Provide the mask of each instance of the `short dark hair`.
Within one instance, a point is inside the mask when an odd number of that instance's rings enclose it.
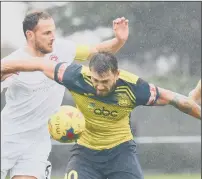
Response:
[[[92,68],[100,75],[101,75],[106,72],[110,71],[114,73],[116,73],[118,70],[118,64],[117,59],[112,53],[106,52],[99,52],[92,56],[90,60],[89,67],[91,70]]]
[[[39,20],[41,19],[45,19],[44,20],[52,18],[52,16],[48,13],[47,12],[34,10],[35,11],[31,11],[27,13],[23,21],[23,31],[26,38],[27,38],[26,35],[26,31],[29,30],[34,30],[34,29],[37,25]]]

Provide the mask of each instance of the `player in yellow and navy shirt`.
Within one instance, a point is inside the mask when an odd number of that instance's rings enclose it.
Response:
[[[192,116],[200,119],[201,115],[201,109],[194,101],[189,98],[165,89],[160,88],[148,83],[134,74],[118,69],[118,65],[116,57],[109,53],[101,52],[92,56],[88,67],[76,64],[67,65],[66,63],[60,63],[56,64],[50,61],[34,60],[22,60],[2,64],[1,70],[2,76],[12,72],[21,71],[42,71],[45,75],[54,80],[68,89],[72,95],[77,107],[83,114],[86,120],[86,129],[72,149],[72,155],[68,163],[65,179],[143,179],[142,171],[137,157],[136,146],[130,127],[130,114],[133,109],[141,105],[149,106],[160,105],[172,105],[183,112]]]

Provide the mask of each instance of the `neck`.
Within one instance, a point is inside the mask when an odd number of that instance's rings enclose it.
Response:
[[[110,91],[110,93],[114,92],[116,88],[116,82],[112,87]]]
[[[31,56],[38,57],[43,57],[46,55],[40,51],[35,49],[33,46],[34,45],[32,45],[28,42],[25,48],[25,49]]]

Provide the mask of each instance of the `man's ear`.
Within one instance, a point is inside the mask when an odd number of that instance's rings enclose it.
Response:
[[[27,39],[32,40],[34,35],[34,33],[32,31],[28,30],[27,29],[26,34]]]
[[[118,80],[120,74],[120,70],[118,68],[116,76]]]

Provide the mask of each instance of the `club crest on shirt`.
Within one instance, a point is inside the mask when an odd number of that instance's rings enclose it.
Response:
[[[125,107],[129,107],[133,105],[128,95],[124,93],[118,93],[116,96],[118,105],[121,106]]]
[[[58,62],[58,57],[56,55],[53,54],[48,58],[52,61]]]

